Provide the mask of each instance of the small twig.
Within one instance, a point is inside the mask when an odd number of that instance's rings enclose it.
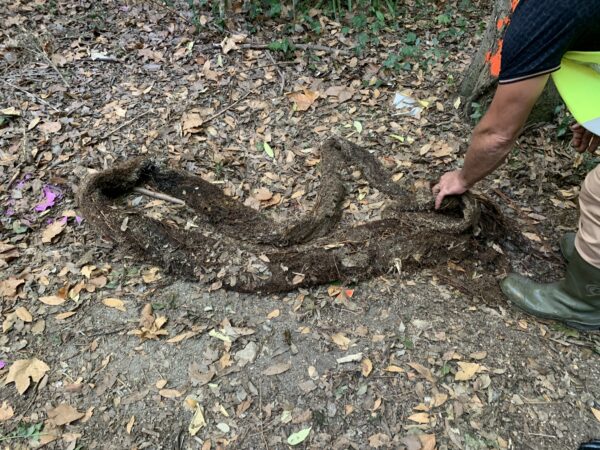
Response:
[[[94,62],[98,61],[99,62],[117,63],[121,63],[125,62],[115,57],[109,56],[97,56],[93,58],[82,59],[84,60],[82,61],[87,61]]]
[[[8,441],[11,440],[22,439],[24,440],[29,439],[29,436],[14,435],[14,436],[8,435],[10,436],[4,436],[0,437],[0,442]],[[54,433],[39,433],[39,434],[34,435],[39,437],[44,436],[48,436],[53,435],[51,436],[56,436],[56,434]]]
[[[303,50],[309,50],[322,51],[330,53],[337,53],[345,55],[349,54],[347,50],[334,48],[317,44],[298,44],[292,43],[291,46],[293,48]],[[261,50],[270,49],[271,46],[268,44],[238,44],[237,47],[243,49],[252,49]],[[213,48],[221,48],[221,44],[213,44]]]
[[[18,177],[20,175],[21,169],[21,164],[20,164],[18,165],[17,166],[15,172],[9,181],[6,187],[7,192],[9,190],[11,186]]]
[[[59,76],[66,87],[70,89],[71,87],[67,81],[62,74],[51,60],[41,44],[39,39],[34,33],[27,30],[23,28],[23,30],[31,36],[32,36],[39,51],[44,58],[47,62]]]
[[[269,450],[268,442],[267,441],[264,433],[263,420],[262,399],[262,382],[260,382],[259,385],[259,402],[260,420],[260,424],[261,436],[265,446],[266,450]]]
[[[237,71],[236,74],[244,73],[265,68],[276,66],[284,66],[298,64],[296,61],[288,61],[286,62],[275,62],[270,64],[266,64],[254,67],[251,67],[244,70]]]
[[[285,83],[286,81],[284,73],[281,70],[276,64],[276,62],[273,56],[271,51],[266,51],[267,55],[275,65],[277,71],[281,78],[281,84],[279,96],[283,95],[283,94],[285,87]]]
[[[435,127],[437,128],[446,125],[452,124],[452,123],[456,121],[453,119],[448,119],[450,120],[443,121],[438,123],[431,121],[425,125],[424,124],[423,128],[431,127]]]
[[[136,187],[132,190],[141,194],[154,198],[185,206],[185,202],[183,200],[158,192],[152,191],[148,189],[140,187]]]
[[[38,394],[38,388],[42,380],[41,378],[35,385],[33,389],[33,395],[31,401],[30,401],[25,409],[21,414],[24,416],[30,409],[37,398]]]
[[[130,326],[130,324],[126,325],[118,328],[100,332],[88,335],[83,332],[87,338],[95,338],[101,336],[105,336],[115,334],[128,330]]]
[[[60,113],[61,111],[44,100],[29,92],[23,89],[18,86],[14,85],[9,82],[5,80],[2,80],[3,82],[14,89],[15,89],[27,95],[33,99],[33,100],[42,104],[49,107],[55,111]]]
[[[140,114],[127,122],[124,123],[101,138],[101,140],[105,140],[106,139],[123,128],[131,124],[139,119],[144,116],[150,113],[152,111],[148,110]]]
[[[203,121],[203,125],[215,119],[234,107],[243,100],[250,94],[250,91],[249,91],[241,97],[236,101],[227,107],[212,116],[207,119]]]
[[[161,1],[154,0],[150,0],[150,2],[178,16],[188,23],[192,25],[194,25],[194,23],[188,18],[178,11]]]
[[[558,437],[554,435],[550,435],[541,433],[528,433],[528,435],[532,436],[543,437],[557,439]]]
[[[160,437],[160,433],[156,432],[156,431],[144,428],[142,428],[142,432],[151,436],[155,438],[159,438]]]

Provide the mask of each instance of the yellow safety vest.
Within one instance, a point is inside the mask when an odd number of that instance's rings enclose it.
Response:
[[[561,96],[577,122],[596,135],[600,135],[600,52],[592,52],[570,51],[563,56],[560,69],[552,74],[553,79]]]

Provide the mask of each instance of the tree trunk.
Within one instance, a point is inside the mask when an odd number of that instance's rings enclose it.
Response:
[[[482,110],[487,108],[493,95],[497,82],[500,66],[500,59],[499,46],[510,17],[513,0],[494,0],[493,10],[480,46],[471,64],[465,72],[460,88],[460,94],[463,100],[465,116],[469,117],[473,109],[472,104],[477,103],[482,106]],[[561,104],[561,99],[551,79],[535,106],[528,120],[529,123],[543,122],[552,120],[556,107]]]

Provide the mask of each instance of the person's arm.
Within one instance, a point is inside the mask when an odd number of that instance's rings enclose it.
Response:
[[[433,188],[433,192],[436,197],[436,208],[440,208],[443,198],[449,195],[459,195],[465,192],[477,182],[495,170],[505,160],[512,148],[534,105],[541,94],[548,79],[548,75],[498,86],[489,109],[474,130],[469,147],[465,156],[464,165],[462,169],[444,174]]]

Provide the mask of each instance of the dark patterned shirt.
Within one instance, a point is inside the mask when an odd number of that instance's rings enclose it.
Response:
[[[600,0],[520,0],[513,13],[502,43],[499,83],[509,83],[519,81],[553,72],[559,69],[563,55],[569,51],[600,51]]]

